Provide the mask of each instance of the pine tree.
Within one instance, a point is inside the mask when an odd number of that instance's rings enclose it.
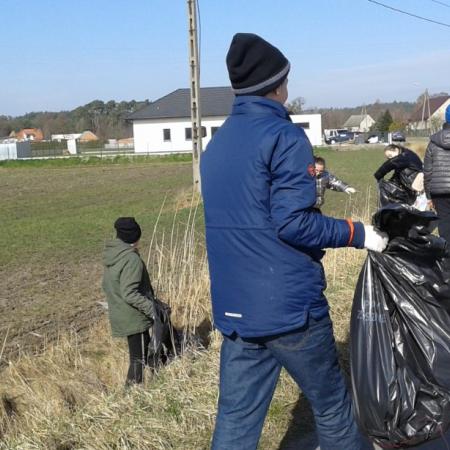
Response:
[[[388,109],[382,114],[381,114],[376,123],[375,127],[379,132],[384,133],[388,132],[389,128],[393,121],[390,111]]]

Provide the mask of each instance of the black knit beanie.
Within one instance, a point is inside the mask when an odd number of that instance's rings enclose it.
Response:
[[[257,35],[249,33],[236,33],[233,38],[226,59],[229,76],[233,90],[236,95],[256,95],[263,96],[272,91],[282,84],[289,72],[290,68],[290,64],[286,57],[275,47]]]
[[[120,217],[115,221],[114,226],[117,232],[117,238],[121,240],[126,243],[132,244],[136,242],[140,239],[141,235],[141,229],[139,225],[133,217]]]

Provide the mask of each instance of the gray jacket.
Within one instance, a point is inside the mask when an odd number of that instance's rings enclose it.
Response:
[[[332,174],[324,170],[321,174],[316,176],[316,192],[317,198],[316,202],[315,207],[320,208],[324,203],[325,197],[325,193],[326,189],[329,189],[341,192],[343,192],[350,186]]]
[[[443,195],[450,195],[450,124],[445,124],[443,129],[437,133],[431,136],[429,144],[426,151],[424,162],[424,182],[425,190],[428,200],[434,196]]]

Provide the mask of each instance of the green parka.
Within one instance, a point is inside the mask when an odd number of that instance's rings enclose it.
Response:
[[[124,337],[143,332],[151,327],[154,315],[153,302],[153,291],[148,273],[144,263],[135,248],[119,239],[115,239],[106,243],[103,257],[104,269],[104,274],[102,286],[107,298],[112,335],[116,337]]]

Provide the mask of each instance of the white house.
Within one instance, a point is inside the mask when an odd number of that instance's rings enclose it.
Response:
[[[80,133],[71,133],[69,134],[52,134],[51,137],[51,141],[56,141],[60,142],[64,140],[76,140],[80,138],[82,134]]]
[[[293,123],[302,128],[303,128],[310,141],[312,145],[317,146],[322,145],[322,118],[321,114],[298,114],[290,116]]]
[[[192,152],[192,132],[190,114],[190,89],[178,89],[128,116],[128,120],[132,121],[133,127],[135,153],[153,153],[158,154]],[[203,137],[203,149],[207,145],[213,135],[223,123],[231,111],[234,95],[230,87],[209,87],[200,89]],[[291,115],[293,122],[303,127],[313,145],[321,145],[322,137],[321,114]]]
[[[361,115],[351,115],[344,124],[343,128],[353,132],[368,132],[373,124],[375,124],[375,120],[371,116],[367,114],[363,114]]]
[[[450,105],[450,96],[446,95],[445,96],[429,97],[429,106],[427,102],[424,109],[423,104],[414,111],[410,118],[409,128],[412,130],[432,130],[432,132],[436,131],[441,127],[444,121],[446,107]]]

